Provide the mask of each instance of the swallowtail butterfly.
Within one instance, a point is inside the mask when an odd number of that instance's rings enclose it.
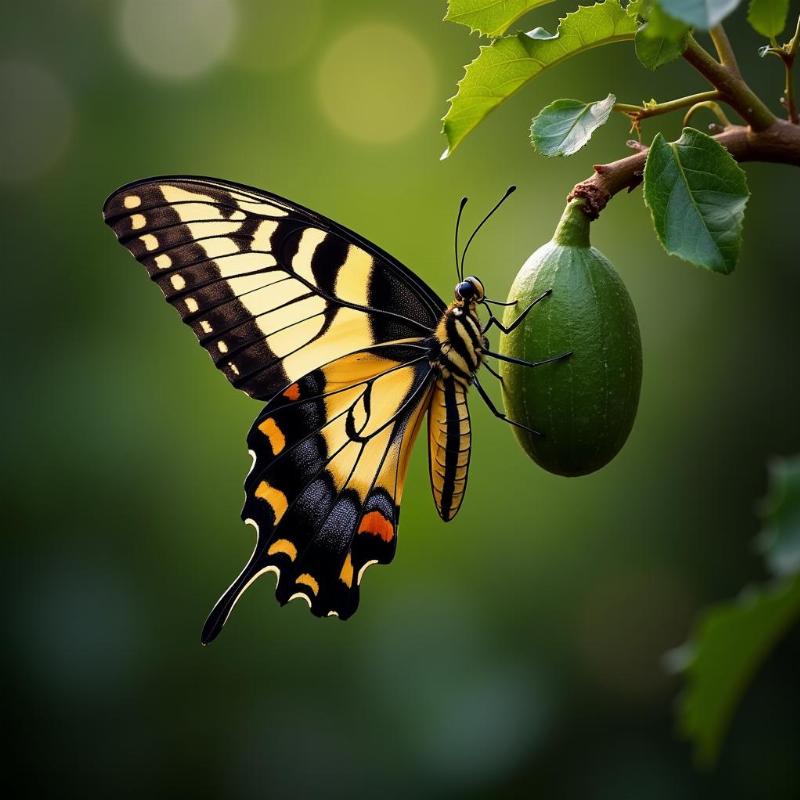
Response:
[[[361,577],[371,564],[389,564],[395,552],[401,495],[412,446],[427,413],[429,466],[434,501],[442,520],[451,521],[463,504],[472,439],[466,391],[473,384],[499,418],[475,373],[489,352],[485,331],[493,324],[507,331],[490,311],[487,325],[480,324],[478,305],[489,309],[481,282],[458,268],[458,224],[456,228],[456,261],[459,278],[454,301],[447,305],[415,274],[366,239],[319,214],[271,193],[216,179],[177,176],[148,179],[123,186],[104,203],[104,218],[121,242],[145,268],[233,386],[265,404],[246,438],[253,463],[246,480],[242,518],[256,529],[256,545],[248,563],[213,608],[201,636],[205,644],[217,636],[242,592],[263,572],[277,574],[276,597],[282,605],[299,596],[316,616],[350,617],[358,606]],[[545,294],[517,316],[515,326]]]

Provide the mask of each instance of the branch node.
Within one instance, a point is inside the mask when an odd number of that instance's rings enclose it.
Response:
[[[727,65],[718,63],[690,34],[687,47],[682,57],[701,74],[718,90],[722,99],[734,108],[748,123],[755,132],[764,131],[774,124],[777,118],[734,69],[730,66],[730,53]],[[717,30],[716,43],[725,53],[727,40],[722,31]]]
[[[567,202],[577,199],[582,199],[585,203],[580,207],[584,214],[591,220],[597,219],[611,197],[611,193],[604,188],[597,185],[591,178],[574,186],[572,190],[567,197]]]

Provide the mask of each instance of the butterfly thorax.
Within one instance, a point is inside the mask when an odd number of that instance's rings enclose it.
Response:
[[[452,378],[464,386],[469,385],[475,372],[481,364],[483,351],[489,346],[482,332],[476,304],[456,301],[449,306],[442,316],[431,338],[431,363],[443,378]]]

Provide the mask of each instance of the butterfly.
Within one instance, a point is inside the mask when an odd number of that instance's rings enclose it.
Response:
[[[358,607],[361,578],[369,565],[390,563],[395,553],[401,498],[412,446],[427,414],[429,469],[434,501],[442,520],[453,520],[464,500],[471,449],[471,427],[466,392],[473,385],[495,415],[529,431],[497,410],[475,374],[487,356],[534,367],[564,358],[570,354],[530,363],[492,352],[485,334],[492,324],[508,334],[549,291],[534,300],[507,328],[492,313],[487,299],[480,279],[463,274],[464,255],[477,232],[515,187],[511,188],[475,229],[458,261],[458,228],[466,199],[459,206],[455,240],[457,282],[452,303],[446,304],[416,274],[366,239],[314,211],[271,193],[222,180],[172,175],[133,182],[112,193],[103,207],[104,219],[121,242],[145,268],[233,386],[265,404],[246,437],[253,464],[245,480],[244,521],[256,529],[256,545],[245,567],[213,607],[201,635],[204,644],[216,638],[243,592],[265,571],[277,575],[275,594],[281,604],[302,597],[316,616],[350,617]],[[488,321],[482,324],[477,307],[488,309]]]

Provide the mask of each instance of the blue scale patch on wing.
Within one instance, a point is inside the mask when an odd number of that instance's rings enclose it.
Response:
[[[390,563],[395,552],[400,501],[411,448],[430,400],[435,380],[422,339],[370,347],[335,360],[293,382],[269,402],[255,422],[247,439],[254,463],[245,481],[246,500],[241,517],[257,529],[257,543],[248,564],[212,610],[202,635],[204,644],[217,636],[243,591],[260,575],[269,571],[277,574],[276,597],[281,604],[302,597],[316,616],[350,617],[358,607],[360,579],[370,563]]]
[[[291,201],[257,189],[218,180],[178,176],[149,179],[124,186],[106,200],[103,217],[125,247],[139,260],[232,384],[257,399],[268,400],[292,382],[335,359],[372,345],[431,334],[444,309],[444,303],[425,283],[387,253],[350,230]]]

